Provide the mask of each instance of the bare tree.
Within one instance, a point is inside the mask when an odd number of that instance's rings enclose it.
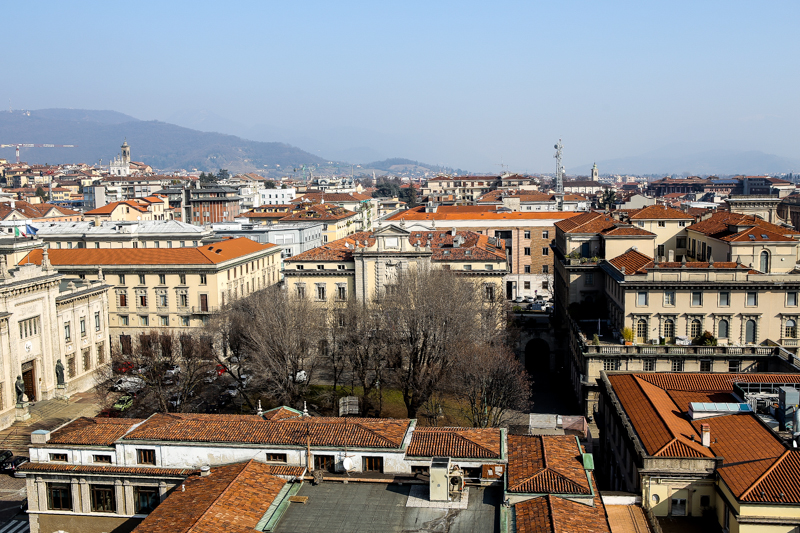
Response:
[[[242,361],[250,365],[262,382],[278,400],[297,408],[305,395],[317,364],[319,343],[324,337],[325,308],[311,301],[291,295],[279,287],[273,286],[242,299],[235,301],[227,311],[229,344],[238,346],[243,357]]]
[[[379,307],[384,319],[384,329],[387,345],[396,347],[401,355],[402,361],[397,377],[409,418],[415,418],[419,409],[450,374],[460,354],[466,349],[480,342],[491,344],[503,342],[507,317],[496,285],[483,283],[451,271],[419,267],[402,272],[397,279],[397,283],[389,287],[384,295],[379,295]]]
[[[511,410],[527,410],[530,394],[530,380],[523,366],[507,347],[476,344],[466,349],[460,356],[453,368],[453,373],[448,389],[460,402],[463,413],[473,426],[481,428],[505,426]]]

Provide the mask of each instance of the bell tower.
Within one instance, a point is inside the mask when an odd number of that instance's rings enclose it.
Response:
[[[127,142],[127,140],[126,139],[121,147],[121,149],[122,161],[124,165],[129,165],[131,160],[130,157],[130,147]]]
[[[596,163],[594,163],[591,172],[591,181],[598,181],[599,175],[599,174]]]

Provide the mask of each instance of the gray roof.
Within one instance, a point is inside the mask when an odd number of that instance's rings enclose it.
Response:
[[[30,224],[38,229],[37,237],[42,237],[62,235],[84,234],[88,237],[95,237],[122,234],[155,235],[163,234],[204,235],[210,232],[203,227],[173,220],[168,221],[104,222],[99,226],[94,226],[93,222],[36,222]]]

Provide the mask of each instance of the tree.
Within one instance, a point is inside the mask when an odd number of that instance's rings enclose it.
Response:
[[[383,295],[379,295],[379,308],[383,318],[382,327],[387,345],[396,348],[401,359],[397,380],[410,418],[415,418],[419,409],[451,374],[454,365],[463,351],[480,342],[492,345],[504,342],[507,315],[500,291],[493,285],[487,286],[451,271],[420,267],[400,272],[396,284],[391,285]]]
[[[226,169],[219,169],[216,178],[219,181],[224,181],[229,179],[230,177],[229,171]]]
[[[264,184],[264,188],[267,189],[277,189],[276,184],[274,180],[266,180]]]
[[[41,200],[42,203],[46,203],[49,199],[49,194],[41,187],[43,186],[37,186],[35,193]]]
[[[234,301],[225,312],[227,342],[241,354],[239,361],[250,365],[255,373],[254,379],[269,389],[277,400],[293,407],[299,407],[314,373],[318,360],[320,341],[324,339],[324,308],[309,300],[290,294],[279,286],[272,286],[242,299]]]
[[[479,428],[507,426],[507,418],[512,410],[527,410],[530,394],[530,380],[523,366],[510,350],[504,346],[494,346],[480,343],[469,347],[462,353],[453,369],[453,377],[449,380],[451,393],[460,401],[463,413],[473,426]]]
[[[212,183],[216,180],[216,176],[212,173],[210,173],[206,174],[205,172],[201,172],[200,176],[199,177],[199,181],[202,183]]]
[[[604,190],[601,197],[600,202],[600,206],[605,208],[612,209],[616,202],[616,191],[610,188]]]

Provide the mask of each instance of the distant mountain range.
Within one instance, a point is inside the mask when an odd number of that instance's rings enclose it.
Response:
[[[740,174],[751,175],[777,174],[800,171],[800,159],[789,158],[754,150],[714,149],[692,152],[676,147],[667,147],[638,156],[596,161],[600,174],[629,174],[640,175],[651,174],[730,175]],[[589,175],[592,163],[568,169],[567,174]]]
[[[45,109],[26,112],[0,112],[0,144],[28,143],[33,144],[75,144],[77,148],[22,148],[21,160],[31,163],[97,163],[100,159],[105,164],[120,152],[120,146],[126,138],[131,147],[132,160],[144,162],[157,169],[167,170],[180,169],[208,171],[225,168],[232,172],[262,171],[279,165],[284,168],[315,164],[327,164],[326,160],[287,144],[276,142],[256,142],[229,135],[202,132],[158,121],[144,121],[113,111],[58,109]],[[14,148],[0,149],[0,158],[13,160]]]

